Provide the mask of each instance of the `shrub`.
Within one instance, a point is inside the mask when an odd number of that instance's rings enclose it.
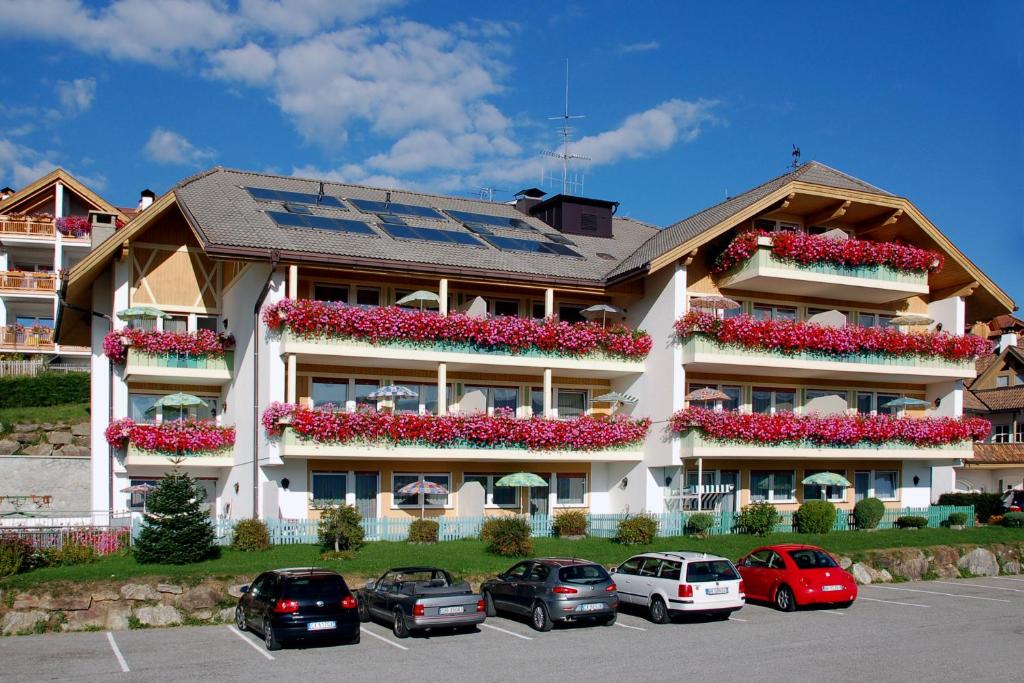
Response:
[[[0,535],[0,577],[12,576],[22,570],[27,560],[32,554],[33,550],[32,545],[29,541],[13,534]]]
[[[238,521],[235,525],[231,547],[236,550],[250,552],[267,550],[270,546],[270,537],[268,528],[265,522],[259,519],[253,518]]]
[[[855,504],[853,512],[857,529],[861,529],[865,530],[877,528],[885,513],[885,507],[883,502],[877,498],[871,497],[862,499]]]
[[[573,509],[559,511],[554,517],[552,523],[553,532],[559,537],[576,536],[586,536],[589,522],[587,515],[583,510]]]
[[[1024,528],[1024,512],[1009,512],[1004,515],[1003,524],[1004,526],[1014,528]]]
[[[766,502],[756,502],[743,507],[737,519],[737,526],[741,533],[753,535],[764,536],[773,532],[775,528],[782,520],[781,514],[774,506]]]
[[[800,533],[813,534],[826,534],[834,528],[836,519],[836,508],[832,503],[822,500],[810,500],[801,504],[793,517],[794,526]]]
[[[90,398],[89,382],[91,376],[86,372],[74,372],[66,373],[44,372],[34,376],[23,376],[0,379],[0,408],[23,407],[36,407],[88,402]]]
[[[615,541],[624,545],[644,545],[652,543],[658,531],[658,521],[651,516],[642,514],[625,518],[618,525]]]
[[[949,515],[947,522],[948,521],[949,526],[966,526],[968,519],[968,515],[963,512],[954,512]]]
[[[531,529],[529,522],[523,517],[510,515],[490,518],[483,523],[481,531],[481,539],[487,543],[487,550],[492,553],[507,556],[523,556],[528,555],[532,552]]]
[[[69,566],[83,564],[87,564],[96,561],[99,557],[96,551],[91,546],[75,543],[66,543],[58,548],[50,548],[45,551],[45,561],[48,566]]]
[[[895,526],[898,528],[911,529],[920,529],[928,526],[928,518],[921,516],[908,515],[899,517],[895,522]]]
[[[347,550],[356,551],[364,544],[364,531],[361,524],[362,519],[360,513],[356,507],[343,504],[336,507],[328,508],[322,511],[318,527],[318,535],[321,546],[327,550],[332,549],[336,552]]]
[[[1003,515],[992,515],[988,518],[987,523],[988,525],[997,526],[1003,525],[1005,520]]]
[[[135,558],[141,563],[187,564],[199,562],[219,555],[219,548],[214,544],[215,532],[205,505],[206,493],[187,473],[174,471],[161,480],[147,496],[147,511],[144,517],[144,524],[135,545]]]
[[[417,519],[410,523],[408,541],[414,543],[419,543],[428,544],[437,542],[439,534],[439,522],[427,519]]]
[[[693,535],[702,537],[714,526],[716,521],[713,515],[706,513],[696,513],[691,515],[687,519],[687,527]]]
[[[1002,502],[1003,494],[997,493],[945,493],[940,496],[937,502],[938,505],[960,506],[974,506],[975,513],[978,519],[986,520],[993,515],[999,515],[1003,513],[1003,507]]]

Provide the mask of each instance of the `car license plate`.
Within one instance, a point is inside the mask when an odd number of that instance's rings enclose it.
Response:
[[[826,585],[822,587],[822,592],[830,592],[843,590],[844,586],[840,585]]]
[[[718,595],[727,594],[729,590],[728,587],[716,587],[712,588],[705,588],[705,595]]]
[[[443,607],[439,608],[439,614],[442,615],[459,614],[464,613],[465,610],[463,606],[452,606],[450,607]]]
[[[606,608],[604,603],[586,603],[579,606],[576,610],[583,612],[599,611]]]
[[[322,622],[312,622],[307,624],[307,630],[312,631],[331,630],[336,628],[336,621],[324,621]]]

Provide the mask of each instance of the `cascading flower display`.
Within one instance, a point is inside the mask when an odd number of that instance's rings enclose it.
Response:
[[[171,456],[188,456],[201,455],[228,450],[235,445],[235,427],[219,426],[212,420],[183,419],[156,423],[140,423],[128,418],[112,421],[105,431],[105,438],[113,448],[123,448],[130,444],[141,450]]]
[[[713,267],[715,273],[725,272],[746,261],[757,252],[759,237],[770,237],[772,254],[778,258],[804,265],[828,263],[851,268],[866,266],[885,266],[897,270],[915,272],[940,271],[945,260],[941,253],[896,242],[878,242],[854,239],[837,239],[790,230],[770,233],[762,230],[752,230],[738,234],[718,256]]]
[[[91,232],[91,223],[88,218],[77,216],[64,216],[56,219],[56,228],[62,235],[70,237],[83,237],[88,236]]]
[[[675,413],[671,420],[671,431],[682,435],[692,430],[700,432],[707,438],[718,441],[771,445],[786,444],[807,444],[830,447],[849,447],[865,444],[901,443],[921,447],[935,447],[985,439],[992,425],[982,418],[914,417],[897,417],[889,415],[801,415],[790,412],[773,414],[755,414],[736,411],[716,411],[711,409],[691,406]]]
[[[116,363],[124,363],[127,358],[127,351],[130,346],[144,353],[155,355],[170,355],[200,357],[217,357],[234,348],[235,342],[232,335],[214,332],[210,330],[198,330],[194,332],[168,332],[130,328],[109,332],[104,339],[103,346],[105,355]]]
[[[279,330],[285,327],[299,336],[361,340],[376,343],[402,342],[426,345],[437,344],[467,345],[476,349],[520,353],[535,350],[549,353],[578,356],[603,354],[630,359],[644,359],[653,345],[648,333],[618,325],[604,326],[597,322],[572,323],[549,319],[541,321],[508,316],[477,318],[457,313],[442,315],[436,312],[412,310],[395,306],[366,308],[335,302],[286,299],[264,308],[263,319],[268,328]]]
[[[733,345],[773,352],[791,353],[812,352],[840,356],[867,353],[875,353],[902,356],[942,357],[950,361],[961,362],[973,360],[990,352],[991,342],[974,335],[955,335],[942,332],[906,333],[894,328],[861,327],[857,326],[831,327],[802,321],[760,320],[744,315],[726,319],[717,318],[713,312],[692,310],[675,322],[675,333],[684,340],[694,335],[704,335],[723,345]]]
[[[367,411],[343,412],[335,410],[333,406],[310,408],[288,404],[274,403],[265,411],[262,422],[269,435],[278,436],[282,431],[283,419],[300,439],[323,443],[374,442],[396,445],[423,445],[440,448],[511,448],[535,450],[572,450],[589,451],[625,447],[642,443],[650,426],[650,419],[582,416],[567,420],[535,418],[520,419],[508,414],[489,416],[485,414],[441,416]]]

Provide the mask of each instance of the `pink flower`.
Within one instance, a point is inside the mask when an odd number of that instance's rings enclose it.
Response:
[[[169,332],[131,328],[108,332],[103,341],[104,354],[114,362],[123,364],[126,360],[128,347],[133,347],[141,352],[153,355],[165,356],[220,357],[228,350],[234,349],[235,339],[231,334],[220,334],[206,329],[193,332]]]
[[[220,427],[213,420],[199,420],[187,419],[163,422],[158,424],[138,423],[128,418],[112,421],[105,431],[105,437],[108,443],[115,448],[123,448],[130,444],[141,450],[170,455],[195,455],[228,450],[232,448],[235,442],[235,427]]]

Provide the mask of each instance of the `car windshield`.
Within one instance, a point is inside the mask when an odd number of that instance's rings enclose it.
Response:
[[[560,568],[558,576],[560,582],[574,584],[594,584],[610,580],[608,573],[600,565],[575,565]]]
[[[803,570],[836,567],[837,565],[830,555],[820,550],[810,549],[803,549],[801,550],[789,551],[789,555],[799,569]]]
[[[738,580],[739,577],[732,563],[726,560],[715,560],[713,561],[701,561],[691,562],[687,564],[686,576],[686,581],[690,583],[713,582],[717,581]]]
[[[385,581],[404,584],[418,584],[423,586],[440,587],[444,587],[449,584],[443,572],[435,570],[414,570],[412,571],[392,572],[385,577]]]
[[[348,589],[340,576],[311,576],[309,577],[297,577],[290,580],[286,583],[285,596],[292,599],[308,599],[339,600]]]

